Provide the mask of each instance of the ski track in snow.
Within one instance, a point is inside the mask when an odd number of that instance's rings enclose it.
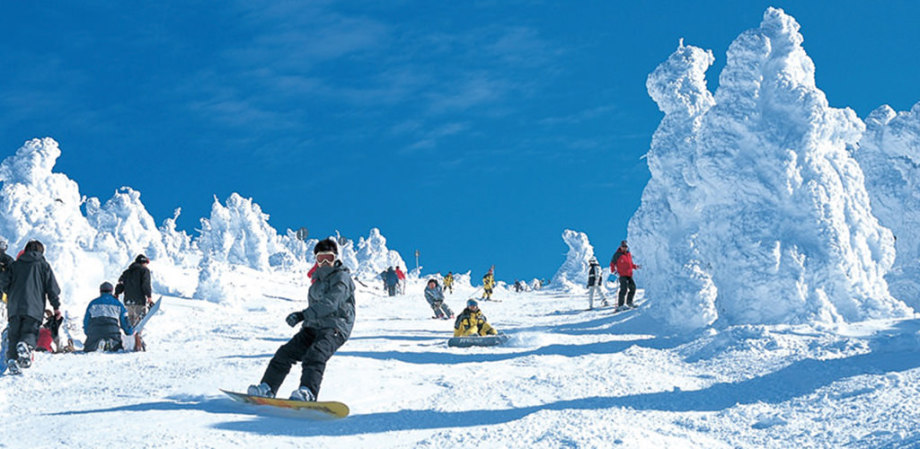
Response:
[[[113,444],[135,447],[459,447],[463,446],[561,448],[621,447],[742,448],[751,447],[903,448],[920,446],[920,350],[920,318],[869,322],[828,332],[802,326],[741,326],[690,336],[653,335],[645,330],[659,328],[642,309],[618,313],[609,308],[585,311],[586,298],[554,292],[515,293],[499,290],[504,302],[481,304],[492,323],[513,337],[509,345],[495,348],[447,348],[453,322],[431,319],[421,280],[410,284],[407,295],[390,298],[359,286],[357,320],[352,337],[329,362],[319,399],[344,401],[353,411],[344,421],[309,421],[267,409],[237,404],[216,389],[241,390],[258,381],[272,353],[295,332],[282,321],[288,312],[303,305],[304,287],[284,284],[244,304],[226,305],[169,297],[147,329],[148,353],[37,355],[35,365],[22,376],[0,376],[0,422],[8,424],[0,447],[103,447]],[[448,296],[448,304],[459,312],[472,287]],[[278,395],[286,396],[295,388],[300,368],[295,366]]]

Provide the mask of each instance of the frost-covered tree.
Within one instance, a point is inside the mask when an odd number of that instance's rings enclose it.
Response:
[[[594,249],[585,233],[566,229],[561,236],[568,247],[565,261],[557,271],[552,279],[551,284],[554,288],[561,288],[567,290],[584,290],[587,283],[589,264],[589,260],[594,257]]]
[[[137,254],[144,254],[155,261],[167,257],[167,251],[163,241],[163,235],[141,201],[139,192],[127,187],[122,187],[116,191],[112,198],[101,204],[99,198],[89,198],[85,205],[87,219],[91,226],[97,230],[94,246],[96,250],[106,253],[114,265],[127,267]]]
[[[250,198],[245,198],[234,192],[227,200],[225,207],[215,196],[209,219],[201,219],[201,229],[197,244],[200,250],[211,260],[246,266],[259,270],[267,270],[270,265],[269,257],[277,253],[289,251],[282,244],[276,230],[268,224],[269,215],[262,212],[261,207]]]
[[[357,274],[361,279],[373,279],[379,277],[379,274],[391,266],[395,267],[400,266],[406,269],[405,263],[398,252],[394,250],[389,250],[386,245],[386,238],[383,236],[378,228],[372,228],[367,238],[361,237],[357,245],[356,256],[358,265]]]
[[[805,54],[798,23],[779,9],[767,9],[760,27],[743,33],[731,44],[715,97],[706,88],[705,72],[714,60],[710,52],[683,44],[648,77],[647,88],[665,116],[654,135],[647,159],[652,176],[643,194],[642,205],[628,225],[636,262],[644,266],[637,274],[655,315],[676,328],[698,328],[713,324],[800,323],[848,321],[905,314],[909,308],[890,296],[884,277],[895,259],[892,233],[878,224],[870,209],[861,169],[847,150],[857,143],[864,126],[852,110],[831,108],[823,92],[815,86],[813,61]]]
[[[871,199],[872,210],[882,225],[891,229],[895,237],[896,257],[893,269],[886,277],[892,294],[920,312],[920,103],[916,103],[909,112],[895,112],[890,106],[883,106],[872,112],[866,120],[866,130],[854,154],[865,174],[867,190]]]

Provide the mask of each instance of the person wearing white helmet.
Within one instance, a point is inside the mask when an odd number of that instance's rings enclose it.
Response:
[[[600,266],[598,260],[592,256],[589,261],[588,279],[587,286],[588,290],[589,310],[593,309],[593,300],[596,293],[602,301],[603,306],[608,306],[609,304],[605,296],[602,285],[603,279],[603,270]]]

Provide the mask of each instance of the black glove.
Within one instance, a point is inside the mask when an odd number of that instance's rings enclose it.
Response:
[[[302,311],[298,311],[292,313],[287,316],[285,320],[289,326],[294,327],[299,323],[304,320],[304,315]]]

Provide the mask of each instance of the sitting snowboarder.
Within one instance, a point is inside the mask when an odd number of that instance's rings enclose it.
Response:
[[[353,328],[355,317],[355,288],[349,271],[338,258],[338,247],[333,239],[319,241],[314,248],[315,259],[318,266],[308,293],[308,307],[304,310],[291,313],[286,319],[287,324],[293,327],[303,321],[300,331],[277,350],[267,367],[260,384],[248,387],[248,395],[274,398],[294,363],[301,362],[302,372],[298,388],[291,395],[289,399],[312,402],[316,400],[328,360],[346,342]]]
[[[100,287],[100,296],[89,303],[83,321],[83,327],[86,337],[84,352],[102,351],[113,352],[123,349],[121,330],[127,335],[133,334],[133,329],[130,323],[127,309],[113,294],[114,286],[108,282],[103,282]]]
[[[444,296],[443,291],[436,279],[430,279],[424,292],[425,297],[436,315],[432,318],[450,319],[454,317],[453,313],[450,309],[444,302]]]
[[[467,306],[456,319],[454,329],[454,337],[469,336],[473,336],[498,335],[497,331],[488,323],[486,317],[478,308],[478,302],[474,299],[467,300]]]
[[[72,341],[68,340],[67,344],[62,344],[59,333],[60,328],[64,321],[63,317],[56,317],[50,309],[45,309],[45,321],[39,331],[39,335],[35,349],[37,351],[56,353],[63,352],[73,352],[73,345]]]

